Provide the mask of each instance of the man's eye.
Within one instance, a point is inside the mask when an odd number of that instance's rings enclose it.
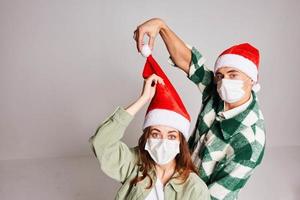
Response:
[[[238,76],[235,74],[230,74],[230,78],[236,78]]]

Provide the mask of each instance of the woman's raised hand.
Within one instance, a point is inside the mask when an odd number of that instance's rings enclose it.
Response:
[[[163,84],[165,84],[162,78],[156,75],[157,74],[153,74],[146,79],[145,78],[141,96],[134,102],[125,109],[128,113],[134,116],[146,103],[152,99],[155,93],[156,89],[157,83],[165,85]]]
[[[157,74],[152,74],[152,75],[148,77],[148,78],[144,80],[143,90],[141,96],[141,98],[145,99],[146,101],[150,101],[153,97],[155,93],[156,89],[157,82],[164,85],[165,84],[162,78],[156,75]]]

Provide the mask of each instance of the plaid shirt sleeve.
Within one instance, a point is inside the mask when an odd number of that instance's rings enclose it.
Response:
[[[208,186],[211,196],[212,200],[218,200],[225,199],[232,200],[237,199],[237,196],[240,189],[244,186],[251,175],[256,165],[257,164],[253,162],[248,160],[237,161],[231,160],[224,168],[217,172],[217,176],[219,176],[214,180],[212,180],[212,183]]]
[[[204,96],[207,90],[208,91],[212,89],[209,87],[213,85],[213,79],[214,75],[213,71],[212,71],[204,65],[204,64],[206,60],[202,55],[194,46],[192,48],[190,45],[186,44],[186,45],[191,51],[192,56],[188,75],[187,76],[190,80],[196,84],[200,91]],[[173,61],[171,57],[170,56],[168,62],[173,66],[177,67],[175,63]]]
[[[213,174],[212,174],[210,183],[208,186],[211,196],[211,200],[220,200],[222,199],[233,200],[237,199],[240,190],[246,183],[252,174],[254,170],[261,162],[265,150],[261,150],[257,159],[258,160],[245,159],[237,158],[240,156],[234,156],[235,158],[227,160],[226,163],[221,161],[217,166]]]

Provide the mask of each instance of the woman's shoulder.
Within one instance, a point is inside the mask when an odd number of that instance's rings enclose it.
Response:
[[[131,147],[129,148],[131,152],[134,159],[134,161],[137,165],[139,162],[139,150],[138,146],[133,146],[135,147]]]
[[[206,184],[196,173],[192,172],[189,174],[188,181],[189,186],[191,189],[191,196],[196,198],[191,198],[193,199],[197,199],[210,200],[210,193],[208,188]]]
[[[183,184],[182,183],[178,185],[176,184],[173,185],[173,187],[180,193],[177,195],[184,195],[179,197],[181,198],[179,199],[187,199],[191,200],[198,199],[206,200],[210,200],[210,194],[207,186],[203,180],[195,173],[191,171],[189,175]]]
[[[188,184],[194,185],[194,186],[203,188],[208,190],[206,183],[195,173],[193,172],[192,171],[189,175],[189,176],[187,180]]]
[[[136,156],[138,156],[139,152],[139,150],[138,146],[133,146],[135,147],[130,147],[131,152]]]

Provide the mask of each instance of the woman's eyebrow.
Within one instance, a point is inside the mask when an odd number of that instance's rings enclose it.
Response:
[[[154,129],[151,129],[151,131],[155,130],[159,132],[160,132],[160,130],[156,128],[152,128]]]
[[[176,130],[170,130],[172,131],[168,131],[168,133],[177,132]]]

